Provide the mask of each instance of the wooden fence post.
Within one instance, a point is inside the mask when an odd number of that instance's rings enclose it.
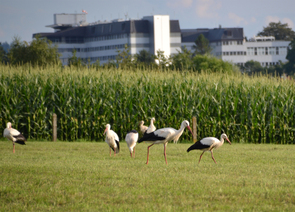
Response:
[[[53,133],[52,137],[52,141],[56,141],[57,139],[57,116],[54,112],[52,120],[52,127],[53,127],[52,131],[53,129],[52,133]]]
[[[197,124],[196,117],[193,117],[192,120],[193,134],[193,141],[194,143],[197,142]]]

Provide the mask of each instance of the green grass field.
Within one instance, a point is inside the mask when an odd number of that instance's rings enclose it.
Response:
[[[168,166],[165,163],[163,152],[163,145],[154,145],[150,150],[150,161],[146,166],[147,143],[136,144],[136,159],[130,158],[126,143],[121,140],[121,152],[116,156],[109,156],[109,148],[105,142],[27,142],[26,146],[16,145],[16,153],[12,154],[12,143],[8,141],[0,141],[0,211],[295,211],[295,178],[294,159],[295,145],[257,144],[236,144],[230,145],[226,143],[219,149],[215,150],[214,154],[217,164],[212,161],[210,153],[205,153],[199,165],[198,161],[201,151],[185,152],[191,144],[168,144],[167,151]]]

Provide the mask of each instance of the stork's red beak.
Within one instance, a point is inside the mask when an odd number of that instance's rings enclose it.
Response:
[[[106,128],[103,134],[104,135],[106,133],[107,129],[108,128]]]
[[[190,127],[191,126],[187,126],[188,129],[191,133],[193,136],[193,133]]]
[[[231,143],[229,139],[227,137],[226,139],[229,143],[231,146]]]

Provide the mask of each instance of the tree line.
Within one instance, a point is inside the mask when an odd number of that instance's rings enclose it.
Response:
[[[236,66],[228,62],[223,61],[212,56],[209,54],[212,50],[207,39],[206,39],[202,33],[195,41],[193,48],[193,52],[184,47],[176,54],[167,58],[162,51],[158,51],[156,56],[145,50],[140,51],[138,54],[132,55],[130,53],[130,47],[126,44],[124,50],[117,50],[118,55],[115,60],[111,60],[101,65],[99,60],[94,63],[90,63],[90,61],[81,59],[76,56],[76,50],[73,50],[72,56],[68,61],[68,66],[94,66],[98,68],[108,68],[112,67],[129,68],[127,69],[136,68],[146,69],[149,68],[155,69],[186,70],[198,71],[205,70],[209,70],[213,72],[220,71],[224,72],[241,71],[249,74],[264,73],[282,75],[282,74],[293,75],[295,74],[295,32],[285,24],[271,22],[268,27],[264,27],[262,31],[257,34],[259,36],[274,36],[276,40],[286,40],[291,41],[288,47],[286,59],[289,61],[286,63],[281,62],[274,66],[266,67],[262,67],[260,63],[256,61],[248,61],[242,66]],[[29,64],[33,66],[45,66],[55,64],[62,65],[59,58],[60,56],[56,45],[53,45],[51,41],[45,38],[37,37],[35,38],[29,43],[22,41],[17,37],[15,37],[7,52],[7,42],[4,46],[0,44],[0,59],[3,64],[12,65],[16,65]]]

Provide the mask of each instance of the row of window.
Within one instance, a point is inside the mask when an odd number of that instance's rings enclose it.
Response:
[[[243,41],[241,40],[237,40],[239,41],[224,41],[223,40],[222,45],[243,45]],[[217,42],[217,46],[219,43],[220,42]],[[221,45],[221,42],[220,43]]]
[[[270,66],[279,65],[279,62],[262,62],[261,65],[264,66]],[[246,64],[244,63],[235,63],[238,65],[243,66]]]
[[[94,62],[98,60],[101,61],[102,61],[116,60],[117,55],[109,55],[107,56],[94,57],[90,57],[89,60],[92,62]],[[86,61],[84,62],[88,61],[88,57],[87,59],[82,59]]]
[[[63,37],[65,38],[60,37],[48,38],[50,40],[54,43],[83,43],[87,42],[100,41],[108,40],[119,39],[126,38],[129,36],[126,34],[116,34],[112,35],[100,36],[87,38],[81,37]]]
[[[250,55],[286,55],[287,53],[287,47],[248,47],[247,50],[247,54]]]
[[[229,45],[243,45],[243,40],[235,40],[233,41],[228,41],[216,42],[216,44],[215,42],[216,46]],[[210,43],[212,44],[215,45],[213,44],[215,43]]]
[[[287,53],[287,47],[248,47],[247,49],[247,53],[246,51],[233,51],[227,52],[229,51],[221,52],[220,52],[215,55],[219,56],[224,55],[222,56],[237,55],[273,55],[286,55]]]
[[[244,51],[232,51],[228,52],[229,51],[225,52],[222,52],[223,57],[224,56],[235,55],[239,56],[244,55],[246,55],[246,52]],[[220,54],[221,56],[221,51]]]
[[[73,50],[76,50],[78,52],[86,52],[99,51],[112,50],[119,49],[123,49],[125,48],[125,44],[120,44],[116,45],[100,46],[96,47],[80,48],[62,48],[58,49],[58,52],[62,53],[65,52],[73,52]]]
[[[99,36],[87,38],[85,38],[85,42],[101,41],[105,40],[109,40],[118,39],[126,38],[129,36],[126,34],[115,34],[113,35]]]

